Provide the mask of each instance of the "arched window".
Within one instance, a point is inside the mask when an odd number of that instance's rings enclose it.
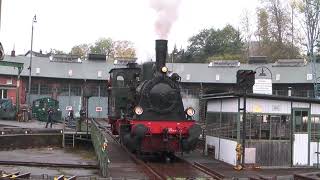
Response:
[[[116,79],[117,79],[117,83],[118,87],[123,87],[124,85],[124,77],[122,75],[118,75]]]

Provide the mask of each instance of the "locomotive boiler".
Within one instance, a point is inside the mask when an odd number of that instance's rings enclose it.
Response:
[[[145,63],[140,68],[135,64],[129,64],[124,68],[115,68],[110,71],[110,79],[108,83],[109,96],[108,105],[108,118],[113,134],[119,135],[121,143],[125,145],[130,150],[134,152],[145,153],[164,153],[187,152],[195,149],[199,137],[201,133],[201,128],[193,118],[195,112],[192,107],[184,108],[180,91],[180,82],[181,78],[177,73],[169,72],[166,66],[167,46],[167,40],[156,40],[156,63],[151,62]]]

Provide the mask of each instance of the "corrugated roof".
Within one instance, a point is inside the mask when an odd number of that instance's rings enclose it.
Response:
[[[53,62],[47,57],[33,57],[32,66],[32,76],[37,77],[62,78],[73,79],[103,80],[109,79],[109,72],[112,68],[119,67],[125,67],[123,66],[115,65],[108,61],[82,61],[82,63]],[[245,69],[254,70],[262,66],[259,64],[242,64],[238,67],[214,67],[216,66],[208,67],[209,64],[191,63],[167,63],[167,67],[180,75],[182,79],[182,82],[199,83],[236,83],[236,72],[240,69]],[[270,63],[271,64],[265,64],[261,65],[271,70],[273,83],[313,83],[312,79],[307,80],[307,76],[312,74],[312,67],[310,63],[308,63],[304,66],[292,67],[277,67]],[[24,76],[28,76],[29,74],[28,68],[29,64],[29,57],[23,56],[19,56],[13,57],[9,56],[5,56],[5,61],[8,61],[24,63],[24,68],[21,75]],[[0,66],[0,74],[12,75],[16,75],[17,71],[13,68]],[[320,75],[320,64],[316,63],[317,74]],[[36,74],[37,68],[40,68],[40,73]],[[72,76],[69,76],[69,70],[72,70]],[[101,71],[101,77],[98,77],[98,72]],[[269,72],[265,70],[265,74]]]
[[[108,73],[111,69],[115,67],[113,63],[108,62],[104,61],[103,62],[95,61],[82,61],[81,63],[75,62],[76,63],[68,62],[58,62],[50,61],[49,57],[32,57],[32,77],[38,77],[61,78],[76,79],[99,80],[105,80],[109,78],[109,73]],[[19,56],[13,57],[9,56],[5,56],[4,61],[8,61],[24,63],[24,68],[20,76],[29,76],[29,70],[28,70],[30,58],[25,56]],[[9,67],[0,67],[0,74],[16,75],[17,71],[13,68]],[[40,73],[36,74],[37,68],[40,68]],[[98,77],[98,72],[101,71],[101,77]],[[73,75],[69,76],[69,73],[70,69]]]
[[[258,67],[266,66],[272,73],[272,83],[313,83],[313,79],[309,80],[307,78],[308,74],[312,74],[312,68],[310,63],[308,63],[304,66],[292,67],[276,67],[271,64],[242,64],[238,67],[208,67],[209,64],[191,63],[167,63],[167,66],[171,72],[172,70],[180,75],[182,79],[182,82],[201,83],[199,82],[208,83],[236,83],[236,72],[241,69],[256,70],[257,67],[259,71],[262,69]],[[316,64],[317,74],[320,75],[320,64]],[[268,73],[267,69],[265,69],[265,73]]]

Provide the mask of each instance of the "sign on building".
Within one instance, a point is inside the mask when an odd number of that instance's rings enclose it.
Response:
[[[258,94],[267,94],[272,95],[272,80],[270,79],[255,79],[255,83],[253,87],[253,93]]]
[[[67,111],[72,110],[72,106],[66,106],[66,109]]]
[[[101,112],[102,111],[102,107],[96,107],[96,112]]]

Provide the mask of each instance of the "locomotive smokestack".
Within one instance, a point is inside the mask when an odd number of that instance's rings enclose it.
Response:
[[[165,40],[156,40],[156,48],[155,46],[156,50],[156,71],[161,71],[161,68],[165,66],[166,62],[167,52],[167,42],[169,41]]]

